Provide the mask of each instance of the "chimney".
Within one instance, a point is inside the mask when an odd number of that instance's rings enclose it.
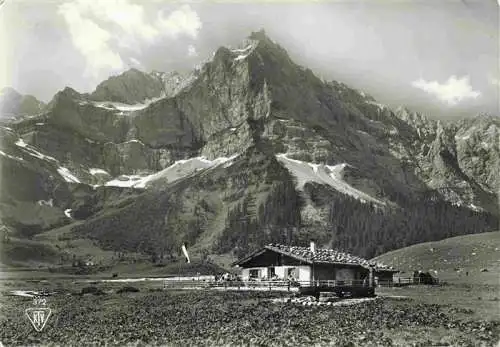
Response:
[[[314,241],[310,241],[310,250],[314,255],[315,253],[315,248],[316,250],[315,246],[315,242]]]

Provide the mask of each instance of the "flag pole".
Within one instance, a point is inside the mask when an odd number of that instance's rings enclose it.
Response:
[[[181,247],[181,250],[186,259],[186,262],[189,263],[190,263],[190,260],[185,243],[183,243]],[[181,262],[179,262],[179,266],[178,270],[179,274],[179,279],[180,281],[181,264]]]
[[[178,267],[178,280],[179,282],[178,282],[180,285],[180,280],[181,266],[181,261],[179,258]]]

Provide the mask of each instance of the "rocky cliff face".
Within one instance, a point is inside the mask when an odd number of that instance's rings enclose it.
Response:
[[[474,178],[483,189],[490,191],[498,190],[500,186],[500,174],[499,170],[500,166],[499,146],[500,136],[499,132],[500,124],[500,119],[490,116],[479,116],[473,119],[460,122],[453,127],[456,147],[457,160],[463,172],[469,177]]]
[[[484,208],[495,213],[498,207],[497,199],[498,189],[498,164],[499,156],[498,135],[499,119],[494,117],[483,115],[470,119],[444,124],[439,121],[433,121],[419,114],[400,109],[395,115],[409,125],[417,134],[407,146],[411,150],[416,172],[423,180],[429,188],[438,191],[446,200],[459,205],[467,205],[473,209]]]
[[[0,182],[0,207],[2,223],[8,225],[16,230],[21,236],[29,236],[47,229],[67,223],[63,210],[70,200],[71,196],[68,185],[62,175],[63,169],[54,158],[44,155],[20,139],[12,129],[5,127],[0,127],[0,138],[2,143],[0,167],[1,171]]]
[[[53,199],[52,208],[59,212],[71,210],[73,214],[61,222],[68,223],[80,220],[75,232],[100,241],[102,247],[163,253],[172,251],[183,238],[187,238],[199,251],[228,252],[235,249],[242,252],[264,240],[289,240],[294,229],[296,240],[305,240],[316,233],[326,243],[332,242],[330,226],[339,224],[329,201],[346,198],[371,207],[355,207],[366,213],[372,208],[387,213],[408,209],[421,201],[444,201],[479,211],[497,212],[498,162],[498,119],[485,117],[445,125],[403,108],[393,110],[376,102],[374,98],[336,81],[322,81],[309,70],[294,64],[285,50],[261,32],[251,34],[238,48],[220,48],[209,61],[186,76],[175,73],[129,71],[104,81],[89,96],[67,88],[56,94],[42,115],[11,124],[2,141],[2,170],[7,172],[2,185],[12,198],[2,208],[15,205],[13,201],[36,202]],[[43,183],[31,193],[8,183],[23,175]]]

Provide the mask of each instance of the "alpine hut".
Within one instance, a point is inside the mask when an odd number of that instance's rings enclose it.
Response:
[[[392,282],[393,274],[399,271],[383,264],[369,261],[360,257],[332,249],[317,249],[312,241],[310,247],[289,246],[278,244],[269,244],[247,256],[237,261],[232,265],[241,268],[241,277],[243,281],[286,280],[297,282],[303,287],[319,286],[343,286],[370,287],[379,280]]]

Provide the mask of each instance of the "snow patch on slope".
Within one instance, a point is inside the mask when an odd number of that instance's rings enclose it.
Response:
[[[123,114],[144,109],[152,103],[157,101],[165,97],[164,93],[158,97],[144,100],[142,103],[131,104],[127,104],[119,102],[110,101],[88,102],[81,102],[80,105],[90,104],[96,107],[103,108],[109,110],[117,111],[121,111],[120,114]]]
[[[22,138],[21,138],[19,139],[14,143],[18,146],[21,147],[23,147],[24,148],[28,146],[27,143],[26,144]]]
[[[72,211],[72,209],[66,209],[64,212],[64,213],[67,217],[72,219],[71,213]]]
[[[60,175],[64,178],[66,182],[73,183],[81,183],[78,178],[73,175],[67,168],[63,167],[59,167],[57,170]]]
[[[42,160],[48,161],[59,164],[58,160],[50,156],[48,156],[34,149],[34,147],[28,144],[21,138],[20,138],[14,143],[19,147],[27,154]],[[60,166],[57,168],[57,172],[63,177],[66,182],[73,183],[81,183],[79,179],[68,169],[64,167]],[[21,158],[12,156],[0,151],[0,154],[4,155],[10,158],[23,161],[25,159]]]
[[[13,131],[13,129],[9,127],[5,126],[0,126],[0,128],[12,133]]]
[[[24,161],[24,159],[22,158],[10,155],[0,150],[0,155],[2,155],[11,159],[19,161]]]
[[[143,145],[145,144],[141,141],[137,139],[133,139],[125,142],[123,143],[138,143],[142,145]]]
[[[169,183],[188,176],[197,171],[215,167],[224,164],[225,168],[231,165],[233,159],[237,158],[237,154],[230,157],[220,157],[213,160],[209,160],[204,157],[198,157],[177,161],[172,165],[159,172],[141,179],[141,181],[135,184],[134,187],[139,188],[146,188],[148,184],[157,180],[164,180]]]
[[[50,156],[45,155],[41,153],[36,150],[31,146],[26,143],[20,138],[14,143],[19,147],[20,147],[26,152],[30,155],[38,158],[43,160],[47,160],[55,162],[58,162],[58,160]]]
[[[48,206],[53,207],[53,200],[52,198],[48,200],[41,200],[37,201],[37,204],[40,206]]]
[[[247,58],[250,53],[242,55],[239,55],[233,60],[238,61],[245,59],[246,58]]]
[[[246,48],[238,49],[232,49],[232,52],[237,53],[244,53],[251,49],[254,46],[251,44],[245,47]]]
[[[91,175],[95,175],[100,174],[108,175],[110,174],[106,171],[102,169],[98,168],[91,168],[90,167],[89,172]]]
[[[244,48],[238,49],[232,49],[231,52],[239,55],[233,60],[237,61],[240,61],[246,58],[252,53],[255,48],[257,44],[258,43],[253,42]]]
[[[156,181],[162,181],[170,183],[190,175],[198,171],[215,167],[224,164],[225,168],[230,166],[232,162],[238,155],[234,155],[230,157],[221,157],[213,160],[209,160],[204,157],[198,157],[176,161],[174,164],[156,173],[147,176],[133,175],[123,175],[116,178],[105,183],[105,186],[111,186],[137,188],[147,188],[148,185]]]
[[[385,203],[353,187],[342,179],[342,172],[345,168],[347,164],[342,164],[331,166],[319,164],[315,164],[289,158],[284,154],[279,154],[275,157],[297,178],[297,189],[302,190],[306,182],[314,182],[328,185],[340,192],[351,196],[363,202],[373,202],[381,205],[385,205]]]
[[[140,181],[143,178],[148,176],[132,175],[121,175],[116,178],[105,183],[105,186],[124,187],[124,188],[128,187],[128,188],[132,187]]]
[[[112,102],[106,101],[104,102],[94,102],[92,103],[94,106],[110,110],[116,110],[120,111],[129,112],[140,110],[146,108],[149,104],[140,103],[131,105],[118,102]]]
[[[482,208],[472,203],[468,205],[469,208],[477,212],[481,212],[484,211]]]

